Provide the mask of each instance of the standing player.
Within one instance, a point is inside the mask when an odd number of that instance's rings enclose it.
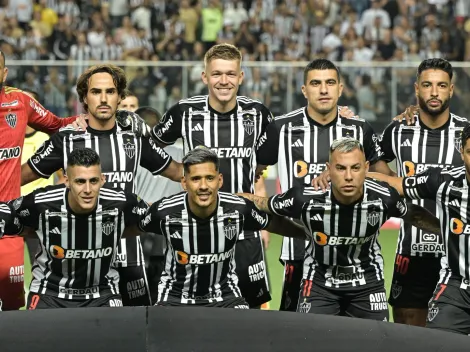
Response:
[[[124,110],[132,112],[135,112],[139,107],[139,102],[137,97],[131,92],[127,90],[126,91],[124,100],[123,98],[118,106],[119,111],[120,110]]]
[[[407,206],[395,189],[387,184],[365,178],[370,164],[366,160],[363,147],[356,138],[341,138],[331,143],[329,161],[327,165],[331,179],[331,189],[327,191],[315,191],[313,187],[307,186],[291,188],[285,193],[268,198],[262,198],[251,195],[242,195],[254,201],[259,209],[279,215],[300,219],[313,238],[308,247],[304,263],[303,278],[297,312],[340,315],[378,320],[388,320],[388,308],[384,282],[383,259],[378,241],[379,229],[389,217],[400,217],[432,232],[439,232],[439,221],[423,208],[416,205]]]
[[[460,151],[460,134],[468,120],[449,112],[449,103],[453,93],[452,77],[453,73],[451,64],[443,59],[426,59],[418,66],[415,90],[420,109],[419,114],[410,126],[397,121],[392,122],[384,131],[381,143],[383,153],[382,160],[389,162],[396,160],[398,176],[413,176],[431,167],[461,166],[462,162]],[[389,301],[393,308],[394,322],[420,326],[425,326],[428,304],[439,277],[440,259],[444,252],[442,237],[416,228],[407,223],[402,223],[399,235],[392,286]],[[412,200],[414,204],[419,204],[435,214],[438,209],[433,199]]]
[[[110,185],[121,188],[129,192],[134,190],[135,185],[134,178],[138,165],[145,167],[155,175],[161,174],[175,181],[180,181],[182,176],[182,165],[174,162],[171,157],[155,144],[152,139],[139,137],[133,131],[125,130],[116,125],[115,113],[126,86],[126,78],[123,70],[111,64],[90,67],[78,78],[77,91],[80,99],[89,115],[88,126],[85,131],[75,131],[70,128],[63,129],[44,144],[22,167],[22,182],[27,183],[41,177],[48,177],[57,170],[66,166],[69,155],[76,148],[90,147],[103,156],[102,163],[102,169]],[[120,290],[123,297],[124,305],[150,305],[148,289],[141,246],[140,237],[133,239],[121,241],[115,261],[121,278],[120,283]]]
[[[244,77],[241,65],[242,56],[237,48],[229,44],[217,44],[207,51],[204,60],[205,68],[201,78],[208,87],[208,95],[181,100],[167,111],[162,120],[152,131],[153,138],[162,146],[174,144],[177,139],[182,138],[185,153],[200,145],[204,145],[215,151],[220,159],[220,167],[225,181],[222,187],[222,191],[233,193],[242,192],[254,192],[256,162],[255,153],[255,145],[271,119],[271,113],[261,102],[242,96],[236,96]],[[257,307],[271,299],[265,267],[263,246],[258,231],[245,231],[240,236],[236,253],[236,267],[240,288],[250,307]]]
[[[366,158],[373,169],[382,172],[390,172],[387,164],[380,160],[381,152],[377,137],[369,123],[363,120],[344,118],[339,115],[337,103],[343,89],[338,68],[331,61],[324,59],[317,59],[309,63],[304,70],[304,83],[302,91],[307,101],[307,106],[278,117],[269,125],[258,146],[257,156],[258,168],[262,169],[267,165],[278,164],[278,173],[280,180],[281,192],[286,192],[289,188],[306,184],[310,184],[313,179],[325,171],[329,155],[328,148],[337,138],[346,137],[353,137],[360,141],[364,146]],[[296,311],[299,289],[302,276],[303,261],[305,253],[305,242],[289,238],[284,238],[280,260],[285,263],[285,273],[280,310]]]
[[[148,210],[140,224],[143,231],[164,235],[167,243],[165,268],[159,284],[157,305],[195,305],[249,309],[238,287],[238,280],[235,270],[234,255],[235,245],[241,233],[248,230],[257,231],[265,228],[278,233],[305,239],[306,235],[302,227],[283,217],[273,216],[260,212],[252,202],[226,192],[219,192],[224,182],[223,177],[219,170],[219,160],[216,153],[205,147],[197,147],[187,153],[183,159],[184,171],[182,186],[186,191],[154,203]]]
[[[69,156],[66,169],[65,184],[40,188],[29,194],[6,203],[0,203],[0,222],[7,232],[39,237],[41,249],[32,268],[33,274],[28,301],[28,309],[91,307],[112,307],[123,306],[118,286],[119,274],[111,266],[118,242],[126,229],[137,225],[140,213],[144,213],[148,205],[135,195],[118,189],[102,188],[107,178],[101,173],[100,158],[96,152],[87,148],[74,150]],[[138,231],[127,230],[126,235],[138,235]]]
[[[75,117],[61,119],[45,109],[35,100],[18,89],[3,85],[7,79],[8,69],[5,65],[5,55],[0,50],[0,133],[2,137],[0,141],[0,200],[9,200],[20,196],[20,164],[26,128],[27,124],[35,129],[49,134],[57,131],[62,127],[76,121]],[[23,280],[24,258],[24,242],[22,238],[6,236],[0,239],[0,299],[0,309],[7,310],[16,310],[24,306],[24,285]],[[83,121],[79,124],[83,127]]]
[[[429,302],[426,327],[463,334],[470,335],[470,262],[468,254],[470,250],[470,224],[468,224],[470,217],[468,198],[470,179],[470,127],[468,124],[463,130],[461,138],[461,157],[465,166],[443,168],[431,167],[421,173],[406,177],[390,177],[376,173],[370,174],[370,176],[387,182],[408,198],[413,200],[426,199],[432,200],[436,203],[440,221],[444,252],[441,262],[442,266],[437,286]]]

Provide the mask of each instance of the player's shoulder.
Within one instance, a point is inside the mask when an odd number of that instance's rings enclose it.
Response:
[[[442,168],[432,168],[428,169],[429,172],[433,172],[437,175],[440,175],[444,180],[449,181],[464,180],[466,177],[466,170],[465,165],[461,165],[463,166],[455,167],[450,166],[440,169]]]
[[[185,191],[160,199],[155,205],[158,212],[162,217],[169,215],[176,212],[181,212],[185,207],[186,200],[186,196],[187,192],[183,192]]]
[[[370,126],[370,125],[366,120],[359,117],[350,118],[338,117],[338,124],[345,126],[355,126],[361,128],[365,128],[366,126]]]
[[[385,197],[386,198],[391,196],[394,190],[395,189],[386,182],[377,180],[367,177],[364,182],[366,190],[368,193],[370,191],[371,193],[376,195],[380,197],[381,198]],[[396,190],[395,193],[397,193]]]
[[[127,199],[126,192],[120,188],[107,186],[103,186],[100,190],[100,191],[99,195],[100,199],[113,201],[114,200],[117,202],[126,202]]]
[[[9,86],[5,86],[4,88],[4,92],[5,96],[10,97],[15,97],[19,95],[23,96],[23,94],[26,94],[21,89],[14,87]]]
[[[80,130],[76,130],[74,126],[71,124],[69,124],[59,129],[59,130],[56,134],[56,135],[66,137],[64,136],[75,135],[83,135],[87,132],[86,131]]]
[[[219,200],[221,205],[226,206],[231,206],[235,207],[239,206],[243,206],[247,204],[247,200],[244,198],[240,196],[238,196],[232,193],[219,191]]]
[[[452,121],[456,127],[464,127],[470,123],[470,121],[465,117],[459,116],[451,112],[450,115],[450,117]]]
[[[306,117],[305,111],[305,107],[303,107],[282,115],[276,116],[274,118],[275,123],[280,126],[285,125],[289,123],[293,123],[296,125],[304,125],[304,121]]]
[[[204,111],[208,110],[208,96],[206,95],[198,95],[196,96],[191,97],[183,99],[182,99],[176,104],[172,106],[169,110],[170,111],[180,110],[181,111],[189,110],[189,109],[197,111]]]
[[[270,111],[261,101],[244,96],[237,96],[237,101],[239,108],[243,111],[241,112],[245,112],[249,113],[251,111],[255,111],[260,112],[266,115],[270,115],[271,117],[271,113]]]
[[[36,189],[33,193],[34,195],[34,199],[36,203],[42,203],[58,201],[63,201],[65,193],[67,189],[63,183],[58,185],[52,185]]]

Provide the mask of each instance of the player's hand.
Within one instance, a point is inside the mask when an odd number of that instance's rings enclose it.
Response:
[[[265,230],[262,230],[261,232],[261,236],[263,243],[265,251],[266,250],[267,250],[269,245],[270,239],[270,235],[269,231]]]
[[[354,114],[354,112],[347,106],[340,106],[339,109],[339,116],[345,118],[358,118],[358,116]]]
[[[251,193],[236,193],[235,195],[239,196],[240,197],[247,198],[245,199],[250,199],[252,195]]]
[[[0,238],[4,236],[6,224],[11,222],[13,217],[12,210],[9,205],[8,205],[4,203],[0,203]]]
[[[80,131],[85,131],[88,125],[88,123],[87,125],[88,115],[86,114],[80,114],[72,124],[75,130]]]
[[[143,119],[137,114],[133,112],[124,110],[116,110],[116,119],[118,123],[121,127],[130,127],[131,131],[135,133],[139,137],[146,137],[150,136],[151,129],[146,123],[144,119]]]
[[[314,179],[313,179],[311,185],[318,191],[320,188],[323,192],[330,188],[329,184],[330,178],[329,172],[328,170],[324,170],[321,174]]]
[[[404,120],[406,120],[406,125],[410,125],[414,124],[416,120],[419,113],[419,106],[417,105],[411,105],[401,114],[393,118],[393,121],[397,121],[401,123]]]

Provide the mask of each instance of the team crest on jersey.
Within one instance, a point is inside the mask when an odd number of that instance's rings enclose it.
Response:
[[[123,147],[125,152],[127,156],[131,159],[135,156],[136,148],[137,147],[133,144],[129,142],[124,144],[123,143]]]
[[[110,235],[114,230],[115,224],[113,222],[109,221],[102,223],[102,232],[106,235]]]
[[[224,224],[223,228],[224,234],[227,239],[231,240],[236,236],[237,232],[237,226],[233,219],[227,218],[229,219],[224,219]]]
[[[11,128],[15,128],[17,123],[17,115],[13,113],[8,113],[5,117],[5,119],[7,123]]]
[[[246,133],[251,136],[252,135],[254,131],[255,123],[253,117],[253,115],[249,114],[244,114],[243,117],[243,125]]]
[[[309,313],[309,312],[311,308],[311,303],[305,302],[304,302],[300,304],[299,308],[299,312],[302,313]]]
[[[433,321],[434,319],[437,315],[439,311],[439,309],[433,302],[431,306],[428,310],[428,317],[427,317],[429,322]]]
[[[374,226],[378,224],[380,218],[380,214],[374,211],[370,213],[368,213],[367,218],[368,223],[372,226]]]
[[[392,286],[392,288],[391,293],[393,298],[395,299],[401,294],[402,290],[402,286],[395,283]]]
[[[456,150],[460,153],[461,147],[461,132],[459,136],[456,135],[454,138],[454,146]]]

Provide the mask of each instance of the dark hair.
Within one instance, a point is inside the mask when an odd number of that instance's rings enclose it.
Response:
[[[143,116],[149,115],[153,117],[157,120],[157,123],[161,120],[162,116],[162,115],[158,110],[153,108],[149,106],[141,106],[143,107],[139,107],[135,112],[136,114],[142,116],[140,117],[146,118]]]
[[[108,73],[112,76],[114,84],[121,98],[124,99],[126,90],[127,82],[126,76],[124,70],[117,66],[110,64],[103,64],[101,65],[96,65],[89,68],[84,72],[80,76],[77,81],[77,92],[79,97],[79,101],[83,104],[85,111],[88,111],[88,107],[84,100],[88,92],[89,86],[89,81],[91,77],[95,74],[104,72]]]
[[[128,89],[125,89],[124,92],[124,94],[126,98],[129,97],[137,97],[133,92]]]
[[[321,58],[322,59],[316,59],[312,61],[305,67],[304,72],[304,83],[308,83],[307,82],[308,73],[313,70],[336,70],[338,78],[338,84],[340,81],[340,73],[339,69],[334,63],[329,60]]]
[[[452,66],[449,61],[446,60],[441,58],[434,58],[430,59],[427,59],[422,61],[419,66],[417,70],[417,74],[416,76],[417,80],[419,80],[421,73],[426,70],[432,69],[437,70],[441,70],[445,72],[449,75],[450,80],[452,80],[453,76],[453,70]]]
[[[219,171],[219,160],[217,154],[213,151],[205,146],[200,145],[190,151],[184,156],[182,161],[184,169],[185,174],[189,172],[189,168],[190,166],[209,162],[214,164],[217,171]]]
[[[0,50],[0,57],[3,62],[3,66],[7,65],[6,64],[6,61],[4,53]],[[1,63],[0,61],[0,65],[1,67]]]
[[[89,148],[77,148],[72,151],[69,156],[67,162],[67,167],[78,166],[90,167],[96,165],[100,165],[100,158],[98,154],[93,150]]]
[[[39,96],[38,92],[35,91],[27,88],[23,89],[22,90],[22,91],[29,94],[30,95],[37,101],[39,100]]]
[[[465,147],[466,143],[467,140],[470,139],[470,124],[466,124],[466,125],[463,130],[461,134],[461,148],[463,149]]]

